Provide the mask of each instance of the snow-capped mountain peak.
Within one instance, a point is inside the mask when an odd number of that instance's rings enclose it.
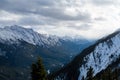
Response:
[[[42,45],[45,46],[43,45],[50,46],[59,45],[60,43],[59,42],[59,38],[58,37],[54,37],[50,38],[52,37],[46,35],[40,34],[31,29],[20,27],[22,26],[13,25],[15,26],[7,26],[3,28],[0,28],[0,40],[3,42],[7,41],[12,42],[17,42],[18,40],[22,40],[35,45]]]

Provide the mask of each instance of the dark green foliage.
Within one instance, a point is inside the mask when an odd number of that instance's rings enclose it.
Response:
[[[93,75],[94,71],[93,73],[93,69],[94,68],[90,67],[87,73],[87,75],[86,80],[93,80]]]
[[[102,71],[95,76],[94,78],[97,80],[119,80],[119,78],[120,72],[119,74],[120,70],[120,69],[116,68],[115,70],[110,69],[112,68],[107,68],[107,69]]]
[[[114,80],[120,80],[118,79],[119,75],[119,69],[115,69],[114,74]]]
[[[83,75],[82,80],[85,80],[84,76]]]
[[[32,64],[32,70],[31,74],[32,80],[36,80],[37,78],[37,68],[36,64]]]
[[[38,58],[38,61],[34,64],[32,64],[32,70],[31,74],[32,80],[46,80],[46,76],[47,74],[44,67],[42,63],[42,59],[40,58]]]
[[[113,70],[110,68],[108,68],[102,71],[95,76],[93,76],[93,71],[92,67],[90,67],[87,73],[87,77],[84,79],[84,77],[81,79],[84,80],[119,80],[119,78],[120,72],[119,74],[120,70],[120,69],[117,68]]]
[[[112,79],[113,75],[112,77],[112,72],[111,68],[108,68],[107,73],[108,80],[112,80]]]

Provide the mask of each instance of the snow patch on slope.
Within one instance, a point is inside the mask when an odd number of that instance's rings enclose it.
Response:
[[[78,80],[81,80],[83,76],[86,77],[87,72],[91,65],[91,67],[92,67],[94,71],[94,75],[95,75],[102,70],[106,69],[108,65],[109,65],[113,62],[117,60],[116,59],[120,57],[120,33],[118,34],[112,38],[107,40],[108,41],[102,42],[104,43],[99,43],[95,48],[95,50],[85,57],[84,56],[84,61],[86,61],[86,63],[82,65],[79,69],[80,73]]]

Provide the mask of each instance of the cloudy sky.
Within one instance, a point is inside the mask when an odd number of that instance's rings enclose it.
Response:
[[[119,28],[120,26],[120,0],[0,0],[0,26],[17,25],[23,26],[28,28],[32,28],[36,31],[42,33],[49,34],[53,34],[61,36],[74,36],[79,35],[89,39],[97,39],[109,34],[113,32]]]

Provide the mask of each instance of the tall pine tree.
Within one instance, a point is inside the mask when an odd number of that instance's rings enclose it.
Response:
[[[93,69],[94,68],[90,67],[87,73],[87,75],[86,80],[93,80],[93,75],[94,71],[93,73]]]
[[[47,75],[44,67],[42,63],[42,59],[40,58],[38,58],[37,62],[33,64],[32,65],[32,70],[31,74],[32,80],[46,80],[46,75]]]

